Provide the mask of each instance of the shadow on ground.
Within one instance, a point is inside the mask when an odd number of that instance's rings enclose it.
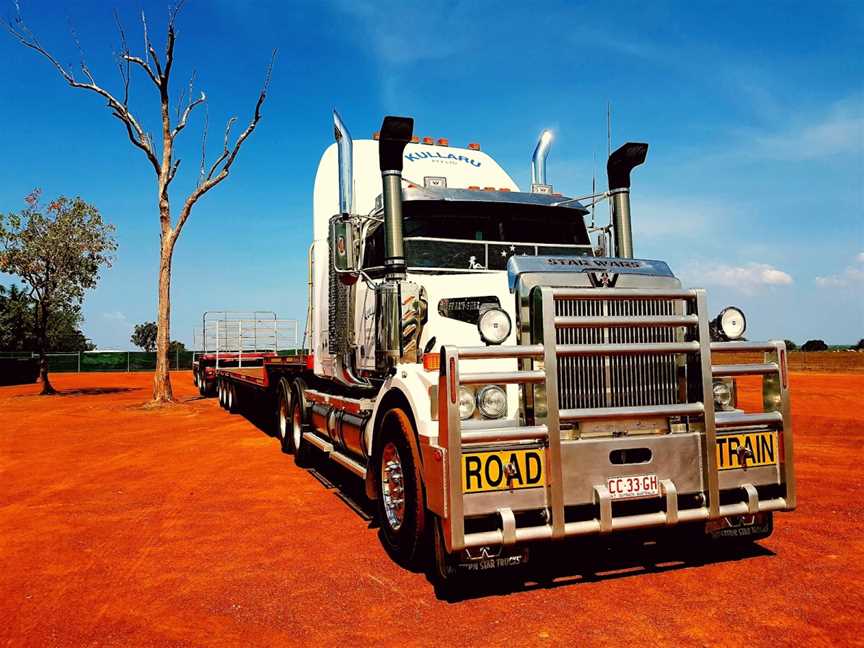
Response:
[[[542,544],[528,547],[529,561],[524,566],[471,573],[460,579],[458,586],[443,588],[435,584],[430,565],[423,565],[414,571],[424,571],[438,598],[451,603],[541,589],[550,589],[695,568],[707,565],[773,556],[774,552],[754,542],[726,543],[694,540],[693,532],[679,533],[679,529],[661,528],[617,535],[613,538],[587,537]],[[376,517],[376,503],[366,498],[364,481],[316,452],[315,459],[307,471],[365,522],[370,530],[379,529]],[[279,437],[274,407],[260,403],[249,403],[239,413],[262,432],[278,441]],[[274,445],[274,451],[279,451],[279,445]]]

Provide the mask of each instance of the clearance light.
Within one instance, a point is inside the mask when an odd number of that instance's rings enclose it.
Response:
[[[373,140],[378,141],[380,138],[380,132],[374,132],[372,136],[373,138]]]
[[[411,142],[414,143],[419,143],[419,137],[415,135],[416,136],[412,136]]]
[[[429,137],[423,137],[422,139],[422,143],[426,145],[432,145],[434,142],[433,138]]]
[[[480,189],[480,187],[475,185],[471,185],[466,188],[470,191],[479,191]]]
[[[498,189],[500,190],[498,191],[503,192],[510,192],[511,190],[511,189],[504,187]]]
[[[425,353],[423,356],[423,366],[425,371],[440,371],[440,353]]]
[[[305,366],[307,370],[314,370],[314,354],[310,354],[306,356],[305,361]]]
[[[480,144],[478,143],[469,143],[468,145],[468,149],[471,150],[479,151],[480,149]]]
[[[449,146],[449,142],[447,138],[440,138],[436,141],[439,146],[443,146],[445,147]]]
[[[484,191],[496,191],[496,188],[494,187],[484,187]]]

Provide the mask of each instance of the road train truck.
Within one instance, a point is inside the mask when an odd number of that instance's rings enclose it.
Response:
[[[372,139],[353,141],[342,119],[334,112],[335,142],[323,154],[315,177],[306,346],[303,356],[265,358],[261,367],[218,369],[216,377],[220,401],[233,410],[254,391],[270,396],[284,449],[302,466],[322,454],[363,479],[367,496],[376,502],[383,543],[394,558],[412,564],[428,554],[440,578],[525,562],[529,548],[567,538],[653,528],[751,540],[771,534],[774,511],[791,511],[796,505],[785,342],[744,341],[745,315],[733,306],[712,317],[704,290],[684,287],[664,261],[634,258],[631,230],[630,172],[647,158],[647,144],[626,143],[607,158],[608,190],[578,199],[555,192],[545,176],[551,134],[543,132],[532,159],[530,191],[522,191],[496,161],[474,144],[458,149],[442,139],[415,138],[412,119],[388,116]],[[737,406],[736,378],[742,376],[762,389],[762,405],[747,412]],[[610,223],[593,234],[586,225],[587,205],[608,200]]]

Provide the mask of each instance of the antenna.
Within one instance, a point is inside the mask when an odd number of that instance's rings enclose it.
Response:
[[[607,103],[607,156],[611,155],[612,149],[611,141],[612,137],[612,105],[610,99]]]
[[[592,186],[591,191],[592,195],[591,204],[591,224],[592,230],[595,226],[594,208],[596,200],[596,150],[593,154],[592,177]]]
[[[607,100],[607,160],[610,155],[611,157],[612,147],[611,143],[612,137],[612,107],[611,100]],[[613,222],[613,210],[612,201],[608,200],[608,208],[609,224],[607,228],[610,232]]]

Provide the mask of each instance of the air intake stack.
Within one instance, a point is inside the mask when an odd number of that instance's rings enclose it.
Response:
[[[645,143],[626,143],[610,155],[607,164],[607,173],[612,204],[615,242],[615,256],[622,258],[633,258],[633,248],[630,209],[630,173],[635,167],[645,162],[649,145]]]
[[[406,270],[405,261],[402,220],[402,192],[401,188],[404,148],[411,140],[413,133],[413,119],[406,117],[386,116],[381,127],[379,142],[379,167],[382,175],[384,212],[385,242],[385,257],[384,261],[387,279],[397,280],[404,279]]]

